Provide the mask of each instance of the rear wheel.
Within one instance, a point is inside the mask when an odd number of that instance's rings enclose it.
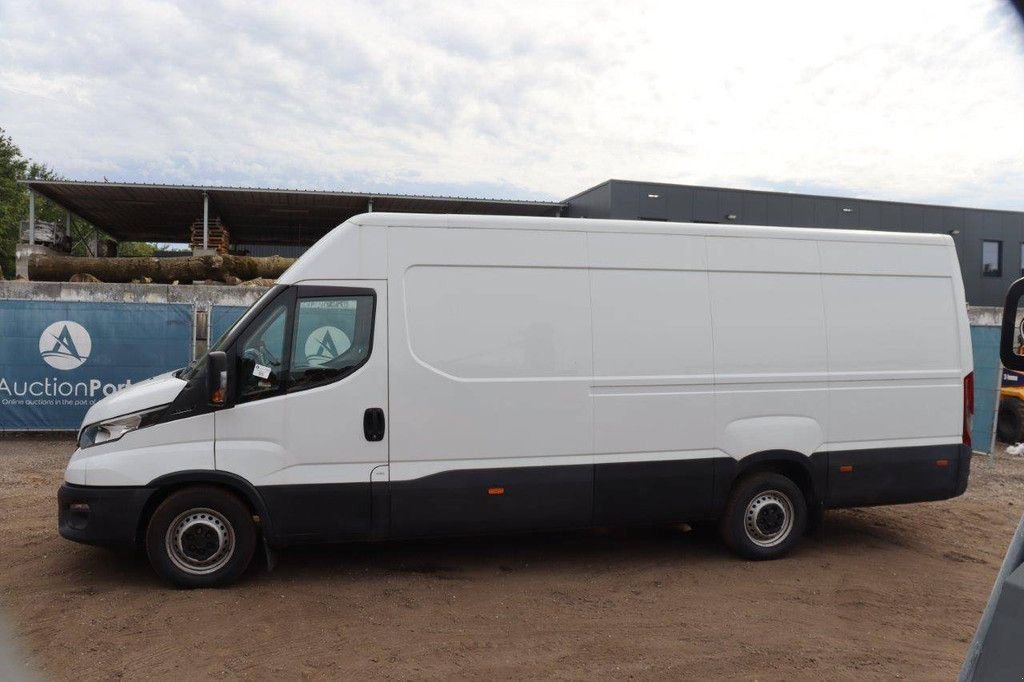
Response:
[[[807,511],[806,502],[800,488],[790,479],[780,474],[768,472],[763,472],[744,477],[735,485],[720,523],[720,532],[727,546],[742,557],[757,560],[778,558],[788,552],[802,537],[807,523]]]
[[[1000,400],[997,425],[997,439],[1003,443],[1014,444],[1024,440],[1023,432],[1024,428],[1024,400],[1013,397],[1005,397]]]
[[[195,486],[175,492],[160,504],[151,517],[146,532],[146,549],[151,565],[163,577],[181,587],[211,587],[229,584],[240,577],[250,563],[256,544],[256,531],[249,508],[233,494],[214,486]]]

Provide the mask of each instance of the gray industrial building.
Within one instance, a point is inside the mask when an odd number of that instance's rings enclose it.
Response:
[[[1024,212],[955,207],[813,195],[615,180],[609,180],[565,200],[564,216],[578,217],[732,224],[883,230],[950,234],[953,238],[959,255],[968,303],[978,306],[1001,306],[1010,283],[1024,275]]]
[[[560,202],[376,194],[344,191],[315,191],[123,183],[31,180],[24,183],[31,192],[42,195],[118,240],[182,242],[188,225],[206,212],[231,227],[233,247],[257,255],[297,255],[336,225],[359,213],[374,210],[383,211],[577,217],[924,232],[949,234],[955,239],[969,303],[975,306],[1000,306],[1009,284],[1024,274],[1024,212],[942,206],[826,196],[617,180],[609,180]]]

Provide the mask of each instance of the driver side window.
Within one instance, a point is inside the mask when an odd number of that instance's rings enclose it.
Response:
[[[368,295],[347,295],[326,297],[300,298],[298,302],[288,390],[298,390],[341,378],[358,368],[369,357],[373,309],[373,297]]]
[[[286,323],[288,307],[286,303],[279,303],[268,310],[262,321],[256,327],[240,344],[237,356],[237,395],[240,402],[256,399],[278,392],[282,381]]]

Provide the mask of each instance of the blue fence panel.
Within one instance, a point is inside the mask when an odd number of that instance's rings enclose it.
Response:
[[[79,427],[86,411],[94,403],[124,386],[186,365],[191,355],[193,335],[193,307],[188,304],[156,304],[2,300],[0,307],[0,430],[73,430]]]
[[[249,308],[245,306],[215,305],[211,307],[210,316],[209,346],[212,348],[215,344],[245,312]]]
[[[999,359],[999,344],[1000,328],[989,326],[971,326],[971,332],[975,378],[975,412],[972,431],[972,444],[975,451],[989,453],[993,450],[995,435],[995,423],[998,406],[998,396],[1001,379],[1001,365]]]

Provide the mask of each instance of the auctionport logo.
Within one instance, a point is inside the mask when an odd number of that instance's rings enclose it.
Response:
[[[15,367],[18,376],[11,377],[0,375],[0,407],[46,408],[51,407],[88,407],[98,400],[132,384],[127,378],[121,382],[89,377],[68,381],[57,376],[43,376],[30,367]],[[38,347],[41,358],[53,369],[65,371],[81,367],[89,359],[92,349],[91,335],[80,323],[64,320],[49,325],[40,335]],[[50,413],[27,413],[26,423],[51,423]],[[63,417],[52,417],[59,422]],[[24,343],[30,344],[30,336]]]
[[[51,324],[43,332],[39,340],[39,351],[42,358],[49,366],[59,370],[71,370],[79,367],[86,362],[91,352],[91,338],[87,330],[81,325],[72,321],[59,321]]]
[[[352,345],[346,333],[334,326],[321,326],[309,335],[304,345],[305,354],[309,363],[314,366],[322,365],[335,359],[345,352]]]

